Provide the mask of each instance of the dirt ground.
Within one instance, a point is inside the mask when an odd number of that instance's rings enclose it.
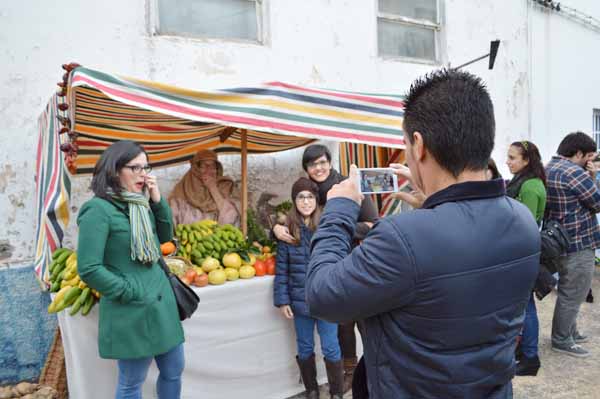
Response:
[[[551,324],[556,296],[555,291],[542,300],[537,302],[538,314],[540,321],[540,336],[539,347],[542,366],[536,377],[517,377],[513,378],[514,399],[600,399],[600,268],[596,267],[593,285],[595,303],[583,303],[578,320],[578,326],[581,333],[590,337],[589,341],[582,345],[591,352],[591,356],[581,359],[558,353],[552,351],[550,341]],[[321,398],[328,398],[327,386],[321,386]],[[343,398],[352,399],[351,393],[347,393]],[[289,399],[303,398],[302,394]]]

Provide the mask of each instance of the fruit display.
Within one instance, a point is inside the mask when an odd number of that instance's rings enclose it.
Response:
[[[229,224],[221,225],[214,221],[210,220],[204,220],[188,224],[181,224],[176,227],[176,236],[179,241],[180,245],[177,255],[188,259],[197,265],[201,264],[204,259],[209,256],[216,259],[221,259],[226,253],[243,251],[246,246],[244,236],[239,229]]]
[[[59,248],[52,255],[53,260],[49,267],[51,288],[50,286],[50,291],[56,294],[48,308],[48,313],[57,313],[70,307],[69,314],[72,316],[81,311],[81,315],[87,315],[100,297],[99,293],[89,287],[81,280],[77,270],[77,253],[67,248]]]
[[[275,274],[275,255],[271,250],[270,246],[264,246],[257,242],[250,243],[245,240],[241,230],[231,225],[219,225],[216,221],[204,220],[188,224],[181,224],[176,227],[175,234],[179,245],[175,246],[172,242],[161,244],[161,250],[163,254],[167,255],[166,262],[171,272],[175,274],[186,284],[201,287],[208,285],[221,285],[227,282]],[[177,249],[176,256],[169,256]]]

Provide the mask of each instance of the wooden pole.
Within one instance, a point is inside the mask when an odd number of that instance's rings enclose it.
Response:
[[[241,182],[242,186],[241,189],[242,193],[241,204],[241,228],[244,236],[247,236],[247,220],[248,198],[248,184],[247,180],[248,176],[247,163],[247,130],[243,128],[241,135]]]

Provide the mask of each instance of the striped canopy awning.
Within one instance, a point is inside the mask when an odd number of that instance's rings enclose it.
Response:
[[[265,153],[297,148],[317,139],[359,143],[395,148],[403,148],[402,126],[403,96],[357,93],[310,88],[278,82],[273,82],[254,87],[246,87],[199,92],[131,78],[126,78],[80,67],[73,70],[70,76],[68,102],[70,119],[73,123],[72,132],[76,133],[76,174],[90,173],[99,156],[107,146],[118,140],[131,139],[144,145],[154,166],[166,166],[188,161],[199,149],[208,148],[227,153],[239,152],[241,145],[241,129],[247,131],[249,153]]]
[[[136,141],[144,146],[154,167],[168,166],[188,161],[200,149],[208,148],[223,153],[239,153],[245,136],[248,152],[258,154],[282,151],[303,146],[315,140],[328,140],[392,148],[403,148],[403,97],[399,95],[361,93],[305,87],[281,82],[271,82],[258,86],[206,91],[194,91],[132,78],[127,78],[70,64],[62,66],[67,70],[60,85],[61,91],[52,97],[39,120],[40,129],[37,156],[37,231],[35,269],[40,281],[47,281],[47,268],[52,250],[61,245],[69,218],[70,178],[72,174],[89,174],[103,151],[114,142],[126,139]]]

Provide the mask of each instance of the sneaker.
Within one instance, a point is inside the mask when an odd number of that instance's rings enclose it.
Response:
[[[576,344],[584,343],[588,342],[588,336],[580,334],[579,332],[575,332],[577,333],[573,334],[573,340],[574,340]]]
[[[590,355],[590,353],[581,346],[577,344],[561,346],[555,345],[553,344],[551,349],[554,351],[564,353],[568,355],[581,358],[586,357]]]

